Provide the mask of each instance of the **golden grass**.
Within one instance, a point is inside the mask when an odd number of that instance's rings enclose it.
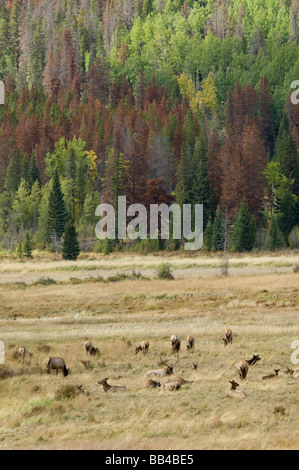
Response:
[[[290,363],[292,341],[299,339],[298,311],[299,307],[298,274],[290,272],[277,274],[202,278],[190,273],[190,278],[171,281],[129,281],[105,284],[100,283],[68,284],[19,288],[2,285],[0,289],[0,335],[6,346],[6,368],[13,372],[13,376],[0,381],[0,449],[187,449],[299,449],[298,382],[283,374]],[[158,352],[173,362],[175,359],[170,350],[170,336],[174,333],[180,335],[183,343],[180,363],[175,367],[175,373],[195,382],[176,392],[162,392],[146,389],[144,375],[147,370],[159,366]],[[247,399],[241,402],[226,398],[230,380],[238,378],[234,365],[237,360],[250,357],[254,353],[259,353],[263,360],[249,371],[248,380],[239,387],[247,392]],[[71,370],[69,377],[47,375],[44,360],[49,354],[64,357]],[[112,384],[124,384],[128,389],[127,394],[115,395],[105,394],[97,382],[107,376]],[[65,385],[83,385],[86,394],[68,398],[59,393]],[[35,354],[31,362],[16,360],[13,352],[23,344]],[[84,348],[84,339],[87,335],[100,350],[100,357],[87,358]],[[231,327],[235,333],[234,346],[224,348],[221,340],[225,327]],[[148,356],[134,355],[135,346],[147,337],[151,344]],[[194,355],[187,353],[185,339],[191,331],[196,339]],[[280,368],[282,376],[272,381],[266,382],[260,380],[260,376],[273,372],[274,368]],[[192,362],[198,362],[198,371],[192,368]],[[81,361],[91,361],[87,369]],[[37,267],[49,270],[47,263]],[[140,262],[153,262],[146,257]]]

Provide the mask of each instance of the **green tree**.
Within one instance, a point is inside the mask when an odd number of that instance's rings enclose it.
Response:
[[[23,247],[23,251],[24,255],[27,259],[33,259],[32,252],[32,244],[29,233],[27,231],[26,235],[25,240]]]
[[[78,240],[77,232],[74,224],[70,221],[66,224],[65,231],[63,236],[62,249],[62,256],[64,260],[71,260],[76,261],[80,253],[80,248]]]
[[[244,197],[240,208],[236,216],[232,239],[233,237],[234,249],[239,252],[250,251],[253,249],[255,239],[255,228],[254,223],[251,217],[247,203],[246,198]]]
[[[52,187],[49,196],[48,206],[47,227],[47,243],[50,244],[54,237],[59,241],[60,241],[64,232],[67,218],[67,214],[63,195],[61,187],[60,180],[57,168],[56,169],[53,178]]]
[[[224,219],[223,219],[220,206],[218,206],[216,212],[213,226],[212,245],[212,250],[218,251],[219,250],[223,250],[224,248]]]

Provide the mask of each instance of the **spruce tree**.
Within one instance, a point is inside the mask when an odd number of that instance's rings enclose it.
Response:
[[[273,216],[271,220],[271,222],[269,230],[270,246],[269,247],[271,251],[275,251],[279,246],[281,246],[282,235],[280,231],[278,226],[277,217]]]
[[[250,251],[253,249],[255,238],[255,229],[253,221],[251,217],[247,203],[246,198],[244,197],[240,208],[235,219],[235,222],[233,234],[233,238],[234,246],[235,250],[239,252]]]
[[[216,251],[225,249],[224,248],[224,221],[221,213],[221,209],[218,205],[216,212],[213,228],[212,243],[212,250]]]
[[[212,247],[213,233],[213,225],[211,219],[210,219],[207,225],[206,229],[204,233],[204,247],[207,249],[205,250],[211,251]]]
[[[62,249],[62,256],[64,260],[69,260],[76,261],[80,253],[80,249],[78,239],[77,232],[74,224],[70,221],[66,224],[65,231],[63,236]]]
[[[37,181],[41,187],[41,180],[39,170],[37,166],[36,159],[34,153],[32,153],[32,156],[30,160],[28,174],[28,182],[30,186],[31,189],[36,181]]]
[[[27,231],[25,241],[23,247],[23,252],[24,256],[28,259],[32,259],[33,258],[32,253],[32,248],[30,236],[28,232]]]
[[[63,193],[62,193],[60,181],[58,171],[56,167],[54,174],[52,182],[52,188],[49,195],[48,207],[47,228],[47,243],[50,244],[52,239],[56,237],[60,241],[65,229],[65,227],[67,216]]]

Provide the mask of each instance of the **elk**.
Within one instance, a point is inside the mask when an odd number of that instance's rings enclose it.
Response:
[[[167,383],[161,384],[160,389],[160,391],[175,391],[181,388],[181,385],[177,382],[169,382],[171,383]]]
[[[195,348],[195,340],[194,336],[190,335],[188,335],[187,338],[187,350],[191,352],[193,352]]]
[[[155,370],[151,370],[146,373],[146,376],[150,378],[155,376],[162,377],[166,376],[173,375],[173,371],[175,366],[179,361],[180,363],[179,359],[175,364],[168,364],[162,360],[161,354],[160,356],[161,364],[166,366],[166,367],[161,369]]]
[[[127,388],[125,386],[119,385],[110,386],[107,381],[110,379],[108,378],[106,378],[98,382],[98,384],[103,386],[103,388],[106,393],[125,392],[127,391]]]
[[[171,343],[173,352],[179,356],[180,349],[181,345],[181,341],[178,335],[172,335],[171,338]]]
[[[231,329],[226,329],[225,332],[224,336],[226,336],[223,339],[224,342],[224,346],[228,346],[226,345],[234,343],[233,342],[233,334]]]
[[[169,383],[176,383],[174,382],[181,384],[179,385],[184,385],[188,383],[193,383],[193,381],[188,381],[182,378],[174,376],[162,380],[162,385]]]
[[[295,371],[292,369],[287,368],[287,371],[286,372],[291,375],[291,378],[299,378],[299,371],[297,370]]]
[[[243,360],[239,362],[236,363],[235,366],[237,369],[239,373],[239,376],[241,380],[246,380],[248,372],[250,366],[254,365],[257,361],[261,360],[262,359],[258,356],[260,355],[253,355],[252,359],[248,360]]]
[[[230,398],[243,399],[247,397],[246,393],[244,391],[238,390],[237,391],[237,387],[239,387],[239,384],[233,380],[228,382],[231,384],[231,390],[227,393],[227,397]]]
[[[94,347],[90,340],[86,339],[85,343],[85,347],[87,355],[89,354],[91,356],[97,356],[95,355],[99,354],[99,349]]]
[[[145,340],[144,342],[143,340],[139,346],[135,348],[135,355],[137,355],[141,350],[145,356],[148,352],[150,344],[149,341]]]
[[[47,368],[47,374],[50,374],[51,370],[56,370],[56,375],[58,375],[59,370],[62,370],[63,376],[66,377],[67,377],[69,373],[69,369],[66,368],[66,365],[64,359],[57,357],[49,357],[45,359],[45,361]]]
[[[193,363],[193,369],[196,370],[198,369],[198,363]]]
[[[145,387],[148,388],[156,388],[161,386],[161,383],[159,382],[157,382],[151,379],[148,379],[146,382]]]
[[[19,348],[18,352],[18,356],[23,358],[24,360],[28,355],[31,359],[33,357],[33,353],[32,353],[25,347],[23,346]]]
[[[274,372],[275,372],[274,374],[270,374],[268,375],[262,376],[262,380],[267,380],[275,378],[276,378],[280,375],[278,375],[280,371],[280,369],[275,369]]]

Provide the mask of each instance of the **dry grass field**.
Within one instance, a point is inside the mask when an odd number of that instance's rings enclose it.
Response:
[[[291,366],[292,342],[299,339],[299,273],[293,272],[292,266],[298,262],[298,256],[285,254],[281,257],[242,257],[232,260],[229,278],[219,276],[219,258],[179,257],[168,259],[174,269],[175,281],[155,280],[153,270],[163,259],[159,257],[128,257],[117,255],[107,258],[84,260],[69,264],[53,260],[39,260],[24,264],[4,259],[0,264],[0,340],[5,342],[6,364],[0,367],[0,449],[149,449],[158,450],[187,449],[299,449],[299,380],[284,374],[286,368]],[[156,389],[146,389],[144,376],[147,370],[160,367],[158,353],[171,362],[176,362],[170,346],[171,334],[178,334],[182,340],[181,361],[175,366],[175,374],[193,382],[174,392],[163,392]],[[248,379],[239,387],[247,393],[245,401],[226,398],[230,380],[240,381],[234,364],[238,360],[250,358],[255,352],[263,359],[249,370]],[[100,271],[109,273],[130,271],[133,265],[149,278],[143,279],[105,282],[94,275],[93,264],[98,277]],[[71,374],[66,378],[53,372],[47,376],[44,360],[48,355],[64,357]],[[111,384],[125,385],[129,391],[123,394],[107,394],[97,382],[107,376]],[[100,357],[87,357],[84,346],[86,336],[100,349]],[[144,338],[150,341],[149,356],[135,355],[135,348]],[[35,354],[32,359],[22,361],[16,357],[16,350],[23,345]],[[222,339],[226,326],[234,331],[234,344],[224,348]],[[186,348],[186,336],[191,333],[196,337],[195,352],[191,355]],[[274,368],[280,369],[280,377],[271,381],[262,381],[261,376],[273,372]],[[42,277],[55,279],[56,284],[36,283]],[[75,396],[76,385],[82,385],[85,393]],[[192,368],[193,361],[198,363],[198,371]],[[68,273],[62,279],[60,273]]]

